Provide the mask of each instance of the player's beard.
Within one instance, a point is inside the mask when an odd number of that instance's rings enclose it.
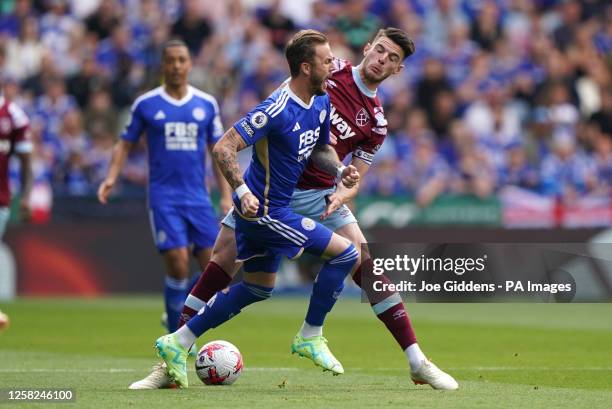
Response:
[[[326,86],[326,82],[327,76],[318,77],[312,76],[311,79],[310,83],[311,93],[314,95],[320,96],[325,95]]]

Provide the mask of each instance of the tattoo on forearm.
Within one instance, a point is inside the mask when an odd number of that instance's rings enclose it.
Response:
[[[213,150],[213,155],[223,175],[233,190],[244,183],[239,165],[237,159],[237,152],[242,140],[233,127],[231,128],[216,144]]]
[[[339,160],[337,154],[333,148],[329,145],[316,145],[312,153],[311,158],[317,167],[326,173],[331,175],[336,176],[337,170],[342,164]]]

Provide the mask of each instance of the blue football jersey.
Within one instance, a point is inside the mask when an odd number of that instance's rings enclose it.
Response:
[[[152,205],[161,203],[189,205],[210,202],[205,183],[205,153],[207,144],[213,145],[223,136],[223,129],[220,118],[218,105],[214,97],[190,86],[187,95],[178,101],[167,94],[162,86],[144,94],[134,101],[131,111],[131,118],[121,137],[129,142],[137,142],[142,132],[146,133],[149,159],[149,200]]]
[[[265,216],[270,209],[289,206],[294,189],[316,144],[329,144],[329,129],[330,103],[328,95],[314,96],[308,105],[299,99],[286,83],[236,123],[234,127],[248,145],[254,145],[252,159],[244,175],[245,183],[260,202],[258,216]],[[239,202],[235,196],[234,200],[239,210]]]

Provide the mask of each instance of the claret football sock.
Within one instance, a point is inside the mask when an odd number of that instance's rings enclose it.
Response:
[[[224,289],[230,284],[232,277],[228,274],[217,264],[211,261],[207,265],[204,271],[200,274],[198,279],[185,301],[180,317],[179,325],[181,326],[196,314],[215,293]]]
[[[358,268],[353,277],[354,282],[364,291],[370,302],[372,310],[385,325],[390,333],[393,335],[402,350],[406,350],[410,346],[417,343],[416,335],[413,328],[400,296],[397,292],[385,291],[374,291],[373,281],[382,281],[383,284],[392,282],[384,275],[373,275],[371,265],[371,259],[366,259]]]

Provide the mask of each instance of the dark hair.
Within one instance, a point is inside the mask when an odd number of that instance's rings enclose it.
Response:
[[[315,47],[321,44],[325,44],[329,42],[326,35],[318,31],[310,29],[298,31],[288,43],[285,49],[285,56],[289,65],[291,76],[296,77],[300,71],[300,65],[305,62],[312,63],[315,53]]]
[[[392,27],[388,27],[379,30],[374,38],[372,42],[374,42],[379,38],[383,36],[388,38],[401,48],[404,54],[404,58],[411,56],[415,51],[415,46],[413,40],[409,37],[407,33],[400,29]]]
[[[162,60],[164,59],[167,49],[174,47],[185,47],[189,52],[189,49],[187,45],[183,40],[179,39],[171,39],[163,43],[161,56]]]

